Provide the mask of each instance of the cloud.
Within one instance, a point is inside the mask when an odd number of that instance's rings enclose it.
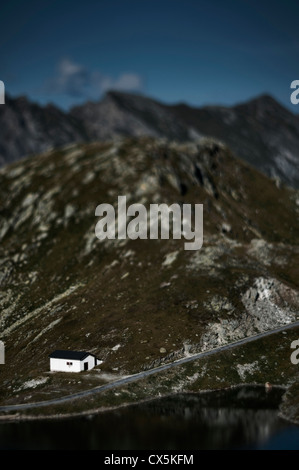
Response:
[[[135,73],[122,73],[116,78],[105,75],[96,70],[90,70],[83,66],[67,58],[64,58],[58,63],[56,75],[46,83],[45,91],[50,94],[62,94],[74,98],[81,98],[96,99],[103,93],[111,89],[125,91],[143,91],[143,80],[141,76]]]
[[[75,63],[68,59],[62,59],[58,65],[56,75],[47,82],[45,87],[45,91],[49,93],[60,94],[64,94],[68,95],[72,97],[80,97],[84,96],[89,85],[90,79],[90,75],[87,70],[87,69],[80,65]]]

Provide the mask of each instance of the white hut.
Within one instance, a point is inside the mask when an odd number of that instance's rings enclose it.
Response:
[[[90,353],[83,351],[60,350],[56,350],[49,355],[50,361],[50,370],[58,372],[58,371],[65,372],[77,372],[86,371],[91,369],[102,362],[97,359],[96,356]]]

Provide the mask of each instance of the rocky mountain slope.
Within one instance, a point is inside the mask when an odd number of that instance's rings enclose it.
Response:
[[[92,140],[99,140],[108,139],[119,136],[131,136],[136,137],[143,136],[147,136],[171,139],[181,141],[187,141],[198,135],[190,130],[185,124],[175,117],[171,109],[161,103],[145,97],[144,96],[118,92],[108,92],[101,102],[90,102],[74,108],[70,110],[70,115],[75,118],[82,121],[85,128],[89,130]]]
[[[187,126],[191,126],[205,135],[217,137],[228,145],[236,155],[245,160],[265,174],[273,178],[277,178],[289,186],[299,188],[299,154],[298,150],[299,138],[299,116],[294,114],[285,108],[269,95],[263,95],[246,103],[231,107],[213,106],[208,106],[201,108],[194,108],[184,105],[176,106],[172,108],[175,113]]]
[[[143,96],[119,92],[109,92],[101,101],[88,103],[72,108],[68,114],[53,106],[42,107],[31,103],[25,98],[7,99],[6,105],[0,106],[0,163],[11,162],[29,154],[42,152],[50,148],[74,142],[91,142],[97,140],[101,141],[117,137],[130,136],[136,137],[143,136],[172,139],[179,142],[188,141],[196,141],[203,136],[212,136],[226,143],[237,156],[245,160],[268,176],[275,178],[292,187],[299,188],[299,117],[286,109],[269,96],[262,96],[243,104],[231,107],[211,106],[196,108],[185,105],[169,106]]]
[[[67,144],[71,142],[85,141],[90,140],[83,126],[76,120],[53,105],[43,107],[29,101],[26,97],[22,97],[14,99],[7,96],[5,105],[0,106],[0,166],[14,161],[31,154],[41,153],[51,148]]]
[[[118,139],[104,143],[76,144],[19,161],[2,169],[0,173],[0,337],[6,344],[6,364],[1,369],[1,401],[9,403],[36,399],[39,393],[57,395],[74,391],[74,387],[84,387],[84,379],[73,380],[59,375],[49,375],[49,353],[56,349],[88,350],[104,361],[100,369],[107,374],[116,373],[125,374],[144,369],[198,350],[203,350],[297,320],[299,304],[298,281],[299,196],[297,192],[278,185],[236,157],[221,143],[208,139],[195,143],[178,143],[150,138]],[[152,203],[202,203],[204,208],[204,244],[199,251],[184,251],[184,240],[98,240],[95,235],[95,207],[105,202],[116,206],[118,195],[126,195],[128,205],[139,201],[147,207]]]

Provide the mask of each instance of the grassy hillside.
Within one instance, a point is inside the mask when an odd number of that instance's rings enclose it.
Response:
[[[228,149],[218,142],[207,140],[199,144],[179,144],[146,138],[83,145],[74,145],[20,161],[0,171],[0,337],[6,345],[6,365],[1,367],[1,402],[9,403],[35,399],[42,391],[44,397],[58,395],[100,383],[106,374],[125,374],[135,372],[188,353],[212,347],[295,320],[299,317],[298,272],[299,194],[277,184],[233,156]],[[152,203],[202,203],[204,207],[204,244],[200,251],[184,251],[184,240],[97,240],[94,231],[96,223],[95,209],[98,204],[105,202],[116,206],[118,195],[126,195],[128,204],[140,202],[148,207]],[[54,349],[88,350],[104,361],[98,373],[90,372],[75,377],[64,374],[49,374],[49,355]]]

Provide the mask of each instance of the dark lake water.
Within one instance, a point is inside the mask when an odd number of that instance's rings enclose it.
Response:
[[[233,390],[200,394],[182,394],[91,416],[61,420],[35,421],[0,424],[0,449],[55,449],[70,449],[137,450],[142,449],[175,450],[226,449],[299,449],[299,427],[292,425],[277,417],[277,410],[283,391],[275,389],[267,393],[263,387],[243,387]]]

